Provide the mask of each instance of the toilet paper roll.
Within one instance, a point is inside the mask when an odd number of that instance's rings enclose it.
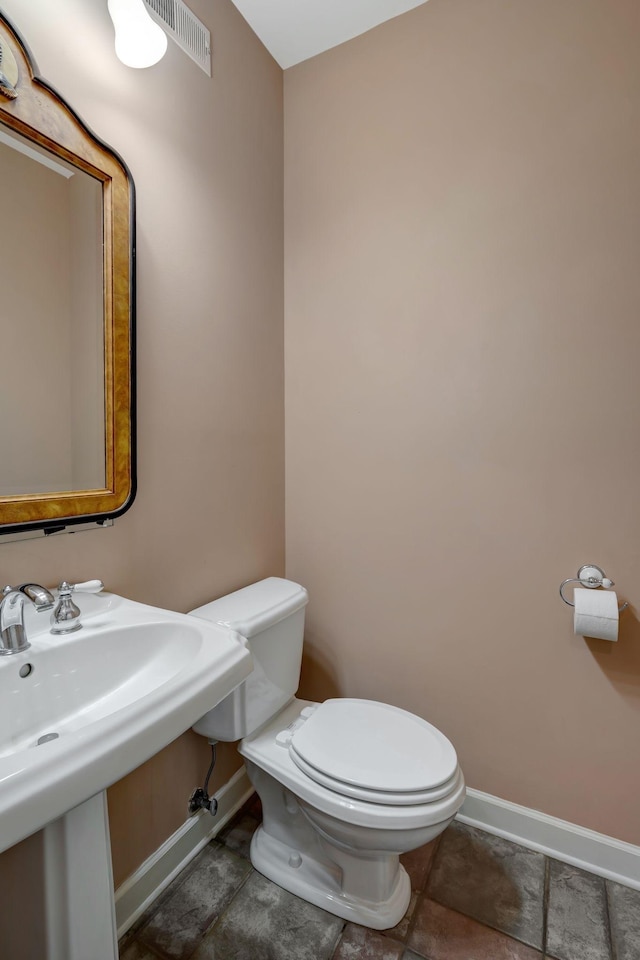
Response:
[[[618,599],[615,591],[600,589],[586,589],[576,588],[574,592],[574,631],[576,635],[603,639],[617,642],[619,620]]]

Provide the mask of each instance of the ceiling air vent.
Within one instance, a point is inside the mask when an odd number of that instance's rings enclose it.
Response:
[[[182,0],[143,0],[153,18],[177,44],[188,55],[211,77],[211,45],[210,32]]]

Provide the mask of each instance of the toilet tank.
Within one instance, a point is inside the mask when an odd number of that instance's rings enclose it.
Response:
[[[235,741],[247,736],[276,714],[295,694],[299,684],[303,639],[305,609],[308,599],[307,591],[299,585],[285,579],[272,577],[253,584],[193,610],[190,614],[236,631],[246,638],[254,663],[253,673],[222,701],[203,716],[192,728],[198,733],[215,741]]]

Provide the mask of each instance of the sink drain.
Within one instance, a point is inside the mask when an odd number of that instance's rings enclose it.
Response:
[[[59,734],[55,732],[50,733],[40,736],[37,741],[37,746],[54,740],[59,738]]]

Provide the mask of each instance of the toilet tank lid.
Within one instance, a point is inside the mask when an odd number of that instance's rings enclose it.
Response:
[[[215,622],[220,625],[233,630],[248,638],[271,626],[305,606],[308,601],[308,594],[305,588],[296,583],[282,578],[269,577],[190,611],[194,616]]]

